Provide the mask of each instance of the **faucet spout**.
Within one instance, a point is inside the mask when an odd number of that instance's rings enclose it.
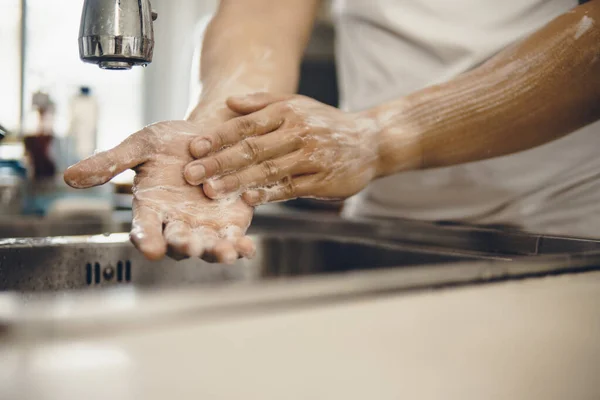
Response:
[[[137,65],[145,66],[152,61],[154,43],[153,22],[158,15],[153,11],[149,0],[85,0],[82,12],[79,37],[79,46],[80,58],[85,62],[96,64],[101,68],[118,70],[129,69]]]

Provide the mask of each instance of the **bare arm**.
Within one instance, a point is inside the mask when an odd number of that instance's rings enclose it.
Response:
[[[222,0],[217,13],[208,27],[203,44],[199,77],[203,88],[197,105],[186,119],[193,120],[202,114],[206,107],[215,107],[221,112],[231,116],[235,115],[225,105],[226,97],[261,91],[270,91],[280,93],[294,93],[298,82],[299,68],[303,52],[308,40],[316,14],[319,0]]]
[[[595,0],[557,18],[531,36],[503,51],[482,66],[445,83],[427,88],[363,112],[347,113],[301,96],[260,94],[229,99],[227,103],[231,109],[244,115],[200,135],[191,146],[192,154],[199,159],[186,167],[186,180],[192,184],[206,183],[203,188],[208,197],[215,198],[240,190],[247,190],[242,198],[252,205],[298,197],[345,198],[358,192],[374,179],[402,171],[447,166],[495,157],[531,148],[565,135],[600,118],[600,0]],[[209,141],[209,147],[195,145]],[[201,173],[194,174],[196,166]]]
[[[387,175],[407,169],[440,167],[495,157],[531,148],[556,139],[600,118],[600,1],[593,1],[557,18],[531,36],[502,52],[481,67],[443,84],[427,88],[398,101],[384,104],[372,111],[383,127],[380,146],[380,175]]]

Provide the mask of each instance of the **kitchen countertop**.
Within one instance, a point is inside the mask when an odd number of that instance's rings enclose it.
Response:
[[[58,333],[41,340],[33,333],[22,332],[16,340],[0,341],[0,398],[27,399],[180,399],[216,398],[221,399],[389,399],[408,398],[431,399],[600,399],[600,386],[597,381],[600,371],[600,271],[457,288],[382,295],[316,305],[308,303],[298,307],[266,307],[240,313],[207,314],[145,329],[89,332],[62,336]],[[119,300],[127,305],[127,295]]]
[[[0,293],[0,399],[149,399],[245,398],[276,399],[339,398],[352,399],[441,398],[452,399],[599,399],[600,389],[596,378],[600,373],[600,271],[600,250],[598,242],[468,226],[448,226],[412,221],[357,221],[347,225],[331,212],[315,213],[272,208],[260,210],[257,221],[261,229],[278,228],[326,233],[342,230],[345,234],[472,251],[538,256],[534,261],[516,261],[499,265],[466,263],[448,266],[407,268],[265,282],[256,286],[149,291],[131,288],[89,293],[65,292],[51,298]],[[510,276],[538,278],[493,282]],[[552,270],[552,264],[570,268]]]

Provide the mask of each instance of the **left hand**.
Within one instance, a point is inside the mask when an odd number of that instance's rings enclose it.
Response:
[[[350,114],[303,96],[277,96],[266,93],[258,93],[228,99],[227,104],[230,109],[242,115],[203,132],[191,142],[190,149],[193,156],[201,159],[192,162],[185,167],[185,179],[192,185],[203,184],[205,194],[211,198],[218,198],[240,191],[244,192],[242,198],[252,206],[274,201],[280,201],[301,197],[310,197],[324,199],[344,199],[362,190],[378,174],[378,147],[377,143],[378,127],[375,120],[359,114]]]
[[[65,182],[75,188],[84,188],[104,184],[121,172],[132,167],[136,173],[133,189],[133,216],[131,238],[134,245],[150,260],[161,259],[166,253],[176,259],[200,256],[209,261],[232,263],[240,256],[252,257],[255,250],[254,244],[245,234],[252,218],[252,208],[236,196],[218,201],[207,198],[200,188],[188,185],[183,178],[182,171],[185,165],[192,160],[188,150],[192,138],[209,126],[224,122],[205,119],[194,123],[187,121],[165,121],[153,124],[133,134],[115,148],[94,155],[69,168],[65,173]]]

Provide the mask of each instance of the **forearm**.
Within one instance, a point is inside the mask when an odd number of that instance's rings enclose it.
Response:
[[[397,101],[388,103],[368,112],[379,121],[382,128],[380,148],[381,161],[380,176],[410,169],[441,167],[500,156],[531,148],[563,136],[600,118],[600,26],[600,2],[596,0],[559,17],[523,41],[507,49],[480,67],[449,82],[422,90]]]
[[[231,96],[263,91],[282,93],[294,93],[298,82],[299,68],[303,52],[309,37],[318,2],[317,0],[291,0],[284,5],[277,0],[249,0],[242,2],[235,0],[221,2],[218,12],[207,28],[202,48],[199,76],[202,89],[196,104],[193,104],[188,119],[193,120],[206,111],[206,107],[217,108],[218,113],[233,113],[225,106],[225,100]]]

